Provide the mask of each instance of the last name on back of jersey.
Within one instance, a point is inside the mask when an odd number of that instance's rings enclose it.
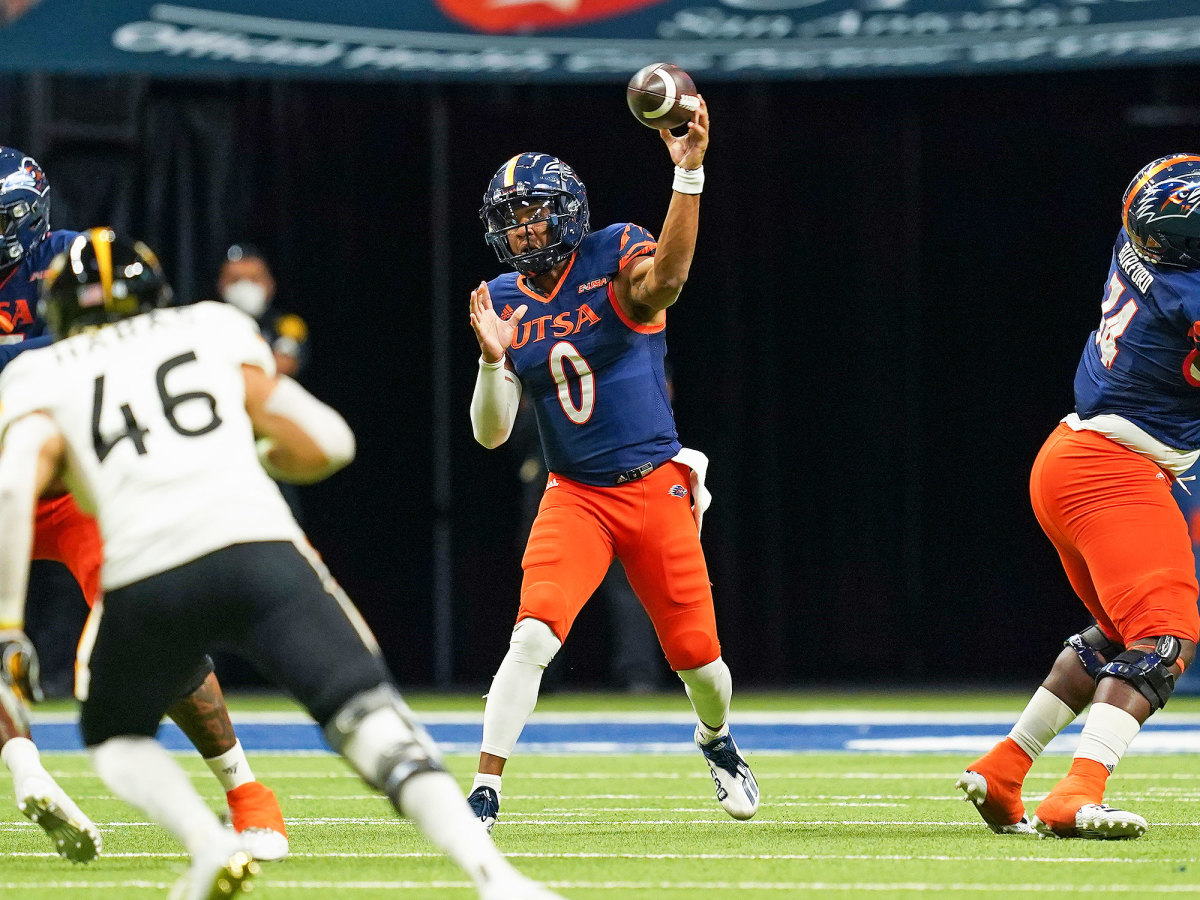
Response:
[[[1138,257],[1131,242],[1127,240],[1118,253],[1117,258],[1118,267],[1129,280],[1143,295],[1147,294],[1154,281],[1154,276]]]
[[[129,318],[119,320],[99,328],[90,328],[68,338],[55,343],[44,349],[56,354],[61,362],[82,357],[96,350],[109,348],[124,341],[150,332],[161,326],[184,319],[190,318],[190,307],[157,309]]]

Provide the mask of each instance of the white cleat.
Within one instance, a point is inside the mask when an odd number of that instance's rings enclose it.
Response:
[[[21,780],[17,787],[17,807],[23,814],[47,832],[60,856],[74,863],[86,863],[96,858],[102,848],[102,842],[98,829],[58,785],[48,778],[30,777]]]
[[[1005,823],[998,816],[998,810],[987,802],[987,782],[985,776],[967,769],[957,781],[955,787],[964,793],[964,799],[972,802],[985,822],[992,831],[998,834],[1033,834],[1034,830],[1027,817],[1023,815],[1020,820],[1014,823]]]
[[[256,860],[270,862],[280,861],[287,857],[289,850],[289,839],[283,834],[270,828],[248,828],[238,834],[244,849]]]
[[[191,868],[175,883],[167,900],[226,900],[254,890],[251,879],[259,873],[259,866],[246,850],[237,850],[229,854],[216,853],[194,858]]]
[[[1135,839],[1143,835],[1148,829],[1148,822],[1142,817],[1134,813],[1100,804],[1086,804],[1077,811],[1075,818],[1075,834],[1060,834],[1034,816],[1033,825],[1041,838],[1057,838],[1076,837],[1094,840],[1108,840]]]
[[[706,743],[700,741],[699,729],[696,730],[695,741],[707,761],[716,790],[717,801],[734,819],[743,820],[751,818],[759,808],[759,789],[755,778],[738,749],[730,734],[726,734]]]

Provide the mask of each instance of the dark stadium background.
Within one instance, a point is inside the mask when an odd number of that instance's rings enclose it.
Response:
[[[1031,685],[1060,642],[1086,620],[1028,506],[1027,471],[1043,438],[1072,406],[1072,372],[1098,309],[1123,188],[1141,165],[1165,153],[1199,146],[1194,89],[1200,69],[823,82],[701,84],[714,119],[699,244],[690,282],[668,321],[681,438],[710,455],[714,501],[704,532],[725,654],[741,687],[875,683]],[[308,532],[377,633],[402,684],[484,686],[502,656],[516,607],[519,572],[517,462],[472,442],[467,414],[478,352],[465,317],[470,287],[502,271],[482,239],[477,210],[491,172],[513,153],[534,148],[568,159],[589,187],[593,224],[632,220],[658,231],[670,194],[670,163],[657,137],[630,117],[619,85],[525,87],[186,81],[0,76],[0,140],[32,152],[50,174],[57,228],[110,222],[156,247],[183,298],[208,296],[224,246],[243,239],[261,245],[277,270],[280,306],[300,313],[312,326],[313,360],[304,382],[344,412],[359,436],[359,458],[349,470],[305,492]],[[435,503],[433,271],[449,296],[450,503]],[[587,609],[564,662],[567,686],[603,683],[608,642],[603,610]],[[450,538],[451,660],[438,670],[434,642],[435,531]]]

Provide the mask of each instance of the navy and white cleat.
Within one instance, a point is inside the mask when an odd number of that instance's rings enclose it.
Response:
[[[484,786],[479,786],[472,791],[468,797],[467,801],[475,817],[479,819],[490,833],[498,817],[500,803],[498,794],[494,789]]]
[[[707,761],[716,789],[716,796],[722,807],[735,819],[744,820],[751,818],[759,808],[759,790],[756,780],[729,733],[706,743],[701,743],[698,727],[694,740]]]
[[[1086,804],[1076,812],[1074,833],[1060,833],[1034,816],[1033,825],[1041,838],[1077,837],[1094,840],[1108,840],[1135,839],[1143,835],[1148,829],[1148,822],[1138,814],[1100,804]]]

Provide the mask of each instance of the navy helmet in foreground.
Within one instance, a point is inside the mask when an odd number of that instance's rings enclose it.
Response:
[[[1200,266],[1200,155],[1181,153],[1163,157],[1145,166],[1135,177],[1125,192],[1123,203],[1123,222],[1136,251],[1143,259],[1156,264],[1190,268]]]
[[[65,337],[87,327],[103,325],[169,304],[172,294],[156,256],[144,243],[119,238],[111,228],[101,227],[80,234],[67,249],[53,260],[42,284],[39,313],[56,339]]]
[[[0,146],[0,272],[15,266],[50,233],[50,185],[45,173],[34,159],[16,149]]]
[[[561,160],[544,153],[526,152],[513,157],[496,172],[488,185],[480,215],[486,226],[486,239],[501,261],[528,276],[542,274],[572,254],[589,230],[589,210],[586,189],[572,168]],[[508,236],[518,228],[533,229],[544,225],[547,230],[545,242],[529,240],[524,251],[514,250]]]

